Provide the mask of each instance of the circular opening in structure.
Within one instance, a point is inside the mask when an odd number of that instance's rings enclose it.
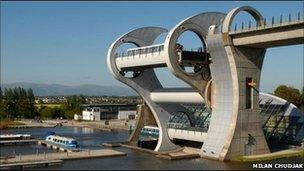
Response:
[[[258,28],[259,26],[255,19],[254,18],[251,14],[245,11],[240,11],[233,19],[229,29],[231,33],[232,32],[240,32],[248,30],[252,30]]]
[[[206,46],[203,38],[201,37],[193,31],[187,30],[180,35],[177,40],[175,49],[178,62],[179,65],[182,70],[188,74],[194,74],[199,72],[203,69],[208,66],[209,57],[207,54],[206,50]]]
[[[155,39],[153,44],[164,44],[167,34],[167,32],[161,34]]]
[[[164,68],[154,68],[154,70],[155,74],[163,88],[190,88],[190,85],[183,81],[184,80],[179,79],[171,73],[167,67],[162,67]]]
[[[126,62],[131,58],[129,57],[133,57],[135,51],[139,46],[133,43],[124,43],[119,47],[117,48],[115,54],[115,58],[117,59],[116,64],[120,61],[121,63]],[[142,71],[138,69],[133,67],[124,66],[122,67],[118,67],[118,69],[121,75],[127,78],[134,78],[138,76],[139,76]]]

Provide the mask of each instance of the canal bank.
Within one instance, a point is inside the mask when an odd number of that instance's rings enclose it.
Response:
[[[303,159],[303,163],[304,161],[304,149],[300,148],[295,148],[291,149],[283,150],[266,154],[253,155],[249,156],[238,156],[230,160],[233,160],[231,161],[246,162],[257,162],[273,160],[277,159],[294,157],[298,157]]]
[[[86,127],[103,130],[104,131],[125,131],[123,132],[129,131],[130,127],[129,125],[131,125],[135,124],[136,120],[126,120],[113,119],[109,120],[91,121],[70,121],[70,120],[64,123],[63,122],[63,126],[75,126]]]
[[[41,122],[38,122],[32,119],[23,119],[18,121],[19,124],[14,125],[10,125],[6,128],[12,129],[17,128],[22,128],[20,129],[27,128],[48,128],[65,126],[70,127],[85,127],[103,130],[104,131],[129,131],[130,127],[129,125],[135,124],[136,120],[126,120],[112,119],[108,120],[92,121],[83,121],[67,120],[53,119],[41,120]]]

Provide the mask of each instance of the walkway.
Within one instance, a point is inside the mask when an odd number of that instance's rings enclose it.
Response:
[[[89,150],[77,152],[73,152],[69,153],[69,152],[50,153],[38,154],[20,155],[13,158],[3,159],[0,160],[0,166],[3,164],[17,163],[24,162],[33,162],[49,160],[64,160],[81,159],[88,158],[105,157],[118,156],[122,156],[126,155],[125,153],[109,149],[102,149],[100,150]]]

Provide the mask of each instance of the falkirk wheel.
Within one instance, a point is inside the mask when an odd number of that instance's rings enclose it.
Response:
[[[270,152],[260,123],[259,106],[259,85],[261,70],[266,49],[262,48],[240,47],[234,46],[229,35],[229,28],[235,16],[242,11],[248,12],[256,21],[259,27],[264,25],[262,15],[252,7],[244,6],[231,10],[228,14],[217,12],[207,12],[192,16],[182,21],[169,31],[160,27],[144,27],[133,30],[121,36],[110,46],[107,57],[108,68],[116,79],[132,88],[143,98],[146,105],[139,110],[136,127],[129,139],[130,145],[135,145],[141,129],[146,125],[156,125],[159,129],[159,137],[154,151],[168,151],[180,148],[181,147],[171,141],[167,129],[167,122],[174,113],[190,110],[180,104],[190,102],[197,98],[190,95],[188,90],[179,88],[163,88],[153,69],[166,66],[173,75],[190,85],[191,89],[196,92],[211,111],[210,125],[205,135],[200,151],[200,156],[220,160],[226,160],[238,155],[244,155],[250,138],[254,139],[254,144],[250,149],[252,154],[260,154]],[[184,31],[192,31],[199,37],[204,47],[201,51],[190,52],[178,47],[177,40]],[[138,47],[121,54],[117,54],[117,49],[125,43],[131,43]],[[158,35],[168,32],[164,44],[153,44]],[[188,114],[191,126],[197,123],[193,114]],[[188,72],[184,68],[188,66],[192,67],[194,72]]]

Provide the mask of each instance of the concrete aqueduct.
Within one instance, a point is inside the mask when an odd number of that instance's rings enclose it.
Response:
[[[148,124],[156,124],[159,129],[159,138],[155,151],[165,151],[180,148],[170,140],[167,129],[167,122],[172,115],[181,111],[188,111],[182,103],[204,103],[211,111],[210,125],[207,132],[200,134],[197,138],[203,142],[200,153],[202,157],[212,158],[220,160],[225,160],[237,155],[243,155],[246,151],[245,146],[248,142],[248,135],[254,137],[256,143],[252,148],[253,154],[269,153],[269,149],[265,139],[260,121],[259,108],[259,87],[261,70],[265,53],[268,47],[298,44],[303,44],[303,19],[295,22],[282,23],[276,27],[268,27],[259,12],[248,5],[231,10],[228,14],[217,12],[207,12],[192,16],[182,21],[169,31],[163,44],[152,45],[156,38],[168,30],[158,27],[145,27],[133,30],[118,38],[109,48],[107,59],[109,69],[115,78],[135,90],[144,100],[146,104],[140,111],[136,129],[129,139],[130,143],[135,145],[142,127]],[[153,69],[166,66],[173,75],[190,85],[192,89],[178,88],[163,88]],[[184,31],[192,31],[199,37],[204,47],[199,51],[187,51],[177,47],[177,40]],[[248,12],[255,20],[257,24],[255,29],[239,32],[230,30],[233,19],[241,11]],[[117,50],[123,43],[131,43],[137,46],[138,48],[128,50],[127,54],[118,54]],[[196,123],[194,115],[188,114],[191,125]],[[193,67],[193,72],[186,71],[184,67]],[[127,73],[133,73],[128,78]]]

